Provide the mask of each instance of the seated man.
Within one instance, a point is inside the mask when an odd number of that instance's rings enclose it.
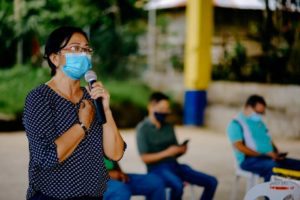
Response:
[[[173,126],[170,124],[165,122],[165,118],[170,112],[170,107],[168,97],[162,93],[156,92],[151,95],[148,106],[148,117],[138,124],[137,129],[137,141],[138,149],[142,159],[147,166],[148,171],[157,174],[164,182],[167,187],[171,188],[171,199],[174,200],[181,199],[183,192],[184,183],[185,181],[196,185],[204,187],[204,191],[202,195],[201,199],[206,200],[212,200],[217,186],[217,179],[214,177],[195,170],[187,165],[178,163],[177,161],[177,157],[186,153],[187,149],[187,144],[178,145]]]
[[[262,120],[262,115],[265,114],[266,103],[263,97],[256,95],[251,95],[246,102],[243,112],[239,113],[237,117],[232,120],[228,126],[227,132],[228,137],[234,148],[236,159],[240,167],[243,169],[257,174],[264,178],[265,181],[269,181],[272,175],[272,168],[275,167],[285,168],[297,170],[300,170],[300,160],[291,159],[286,157],[287,153],[280,152],[273,142],[267,128],[265,124]]]
[[[147,197],[147,200],[165,200],[165,187],[163,181],[157,176],[153,174],[125,174],[121,169],[117,162],[115,162],[105,159],[105,165],[109,172],[110,179],[107,185],[107,189],[104,194],[104,200],[130,200],[131,195],[142,195]]]

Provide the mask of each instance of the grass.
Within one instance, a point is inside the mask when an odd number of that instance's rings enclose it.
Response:
[[[50,78],[49,68],[35,68],[28,66],[20,66],[9,69],[4,69],[0,70],[0,118],[13,119],[23,111],[24,103],[26,97],[29,91],[41,84],[47,82]],[[111,102],[112,106],[124,103],[129,103],[141,108],[141,107],[145,108],[146,106],[148,97],[151,92],[151,90],[146,86],[139,81],[135,80],[121,80],[104,79],[103,82],[106,88],[110,91],[111,97]]]

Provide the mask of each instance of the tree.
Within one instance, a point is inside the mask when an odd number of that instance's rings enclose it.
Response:
[[[135,51],[134,34],[124,39],[122,34],[128,33],[127,28],[121,28],[129,21],[137,18],[144,17],[141,10],[134,8],[134,0],[110,0],[104,1],[84,0],[86,1],[78,0],[14,0],[14,3],[9,1],[1,0],[0,17],[1,21],[0,28],[0,36],[6,40],[6,46],[0,48],[0,52],[9,52],[13,49],[22,49],[23,51],[19,57],[25,56],[20,62],[30,62],[32,47],[38,44],[44,44],[47,36],[55,28],[62,25],[69,25],[81,27],[88,33],[92,30],[91,38],[95,47],[100,50],[104,46],[112,51],[97,51],[95,56],[99,56],[101,61],[106,58],[105,65],[110,66],[117,66],[118,58],[128,55],[131,51]],[[0,66],[16,64],[13,62],[17,56],[14,55],[9,58],[11,62],[0,62]],[[15,6],[15,13],[12,7]],[[20,44],[24,43],[23,48]],[[125,48],[127,52],[124,52]]]

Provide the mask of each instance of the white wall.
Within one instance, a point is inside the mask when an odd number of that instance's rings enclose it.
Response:
[[[208,90],[208,97],[209,105],[206,111],[206,125],[220,131],[225,130],[227,124],[230,120],[238,111],[242,110],[244,103],[249,95],[254,94],[258,94],[263,96],[267,102],[268,106],[267,112],[265,118],[267,124],[272,135],[279,137],[296,137],[300,138],[300,86],[288,85],[263,84],[230,82],[218,81],[211,84]]]
[[[213,81],[208,89],[208,107],[206,108],[205,125],[209,127],[225,134],[226,127],[229,122],[238,112],[242,110],[244,104],[248,96],[252,94],[258,94],[263,96],[267,102],[268,108],[266,113],[265,120],[269,128],[271,134],[276,137],[296,138],[300,138],[300,86],[290,85],[263,84],[251,83],[244,83],[220,81]],[[156,90],[167,92],[173,96],[178,102],[183,103],[184,94],[183,77],[179,74],[164,74],[150,72],[145,73],[144,80],[149,86]]]

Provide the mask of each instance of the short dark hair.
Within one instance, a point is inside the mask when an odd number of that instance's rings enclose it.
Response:
[[[66,46],[70,39],[74,33],[78,33],[82,34],[88,41],[88,38],[86,34],[81,28],[68,26],[63,26],[54,30],[49,36],[45,46],[45,50],[44,57],[47,61],[49,66],[51,69],[51,76],[54,76],[56,72],[56,67],[52,62],[50,59],[50,55],[53,53],[57,53]]]
[[[267,105],[266,102],[262,96],[258,95],[254,94],[256,95],[253,95],[249,96],[245,104],[245,106],[251,106],[253,108],[259,103],[264,105],[265,106]]]
[[[162,100],[169,100],[169,97],[161,92],[154,92],[150,95],[149,100],[149,102],[154,102],[156,103]]]

